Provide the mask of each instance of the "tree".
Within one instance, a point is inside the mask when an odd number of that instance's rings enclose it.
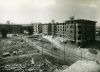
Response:
[[[1,34],[3,38],[7,38],[8,29],[4,28],[3,27],[0,31],[1,31]]]

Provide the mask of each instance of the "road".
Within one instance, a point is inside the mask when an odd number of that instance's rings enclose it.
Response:
[[[82,59],[82,60],[85,59],[94,61],[96,59],[96,55],[92,54],[87,51],[87,49],[77,48],[76,46],[76,48],[72,46],[66,45],[65,46],[61,44],[56,40],[49,36],[43,36],[43,38],[47,39],[49,41],[53,44],[59,49],[65,51],[65,54],[66,52],[68,56],[69,53],[69,55],[73,60],[76,56],[77,60]],[[64,49],[65,47],[65,50]]]

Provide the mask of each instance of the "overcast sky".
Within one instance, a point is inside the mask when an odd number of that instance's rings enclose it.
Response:
[[[50,22],[53,18],[55,21],[62,22],[69,19],[70,16],[75,16],[76,19],[80,19],[78,18],[92,20],[99,22],[96,24],[99,25],[100,23],[100,0],[0,0],[0,23],[4,23],[8,20],[9,20],[14,23],[23,23],[40,22]]]

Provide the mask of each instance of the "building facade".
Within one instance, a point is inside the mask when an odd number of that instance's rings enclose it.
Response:
[[[52,24],[50,23],[47,24],[47,23],[43,24],[42,25],[42,33],[45,35],[52,35],[53,34],[52,31]]]
[[[40,23],[33,23],[32,26],[33,26],[33,30],[34,34],[37,33],[42,33],[42,24]]]
[[[49,35],[55,36],[62,37],[65,39],[66,39],[67,42],[71,44],[73,44],[80,47],[84,47],[87,43],[94,42],[95,40],[95,31],[96,21],[93,21],[81,19],[73,20],[75,19],[71,20],[68,20],[62,23],[57,23],[43,24],[42,26],[43,28],[42,29],[44,34]]]
[[[49,31],[48,33],[48,24],[42,24],[42,32],[44,35],[48,35]]]
[[[85,20],[83,19],[80,19],[76,20],[69,20],[65,22],[67,27],[66,36],[66,37],[69,41],[69,42],[74,44],[80,47],[84,47],[87,43],[90,43],[95,41],[95,31],[96,21]]]
[[[96,29],[96,37],[100,37],[100,26],[97,26]]]
[[[0,24],[0,30],[3,28],[7,29],[9,34],[18,34],[23,33],[22,26],[23,25],[19,25],[15,24],[17,25],[11,24]]]
[[[64,23],[56,23],[56,35],[62,37],[66,37],[66,24]]]

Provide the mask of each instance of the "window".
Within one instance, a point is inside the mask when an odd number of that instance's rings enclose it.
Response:
[[[69,32],[72,33],[72,30]]]
[[[81,36],[78,36],[78,40],[81,40]]]
[[[82,34],[82,31],[78,31],[78,34]]]
[[[74,31],[72,30],[70,30],[70,33],[74,33]]]
[[[78,28],[83,28],[80,26],[78,26]]]
[[[71,29],[73,26],[70,26]]]

